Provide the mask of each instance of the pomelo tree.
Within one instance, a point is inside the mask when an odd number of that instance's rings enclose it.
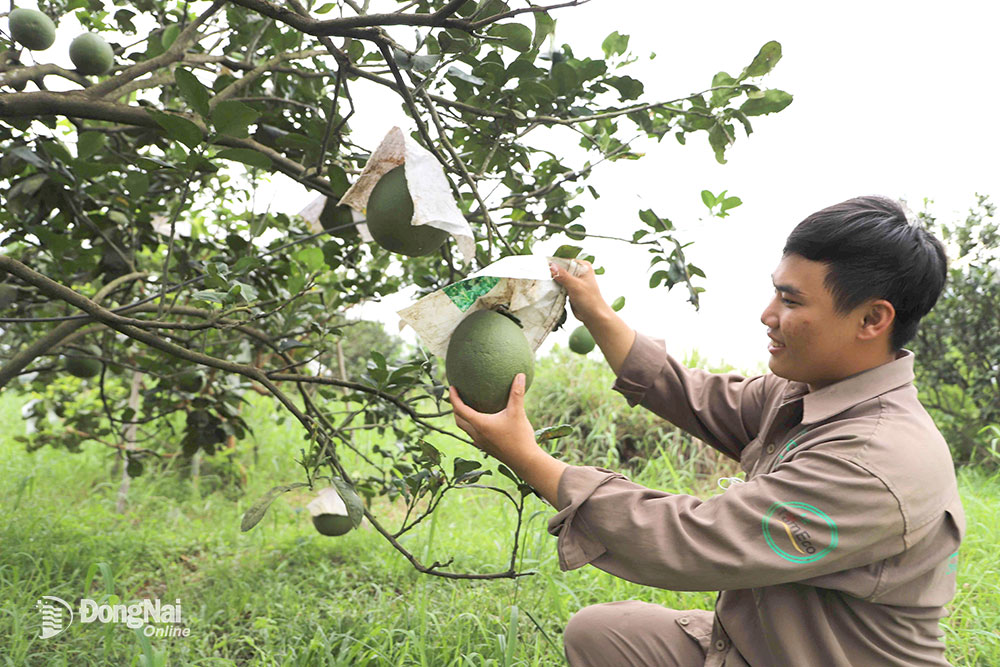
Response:
[[[191,460],[236,445],[248,432],[240,412],[248,389],[272,396],[284,416],[303,425],[308,439],[288,446],[304,470],[302,479],[274,489],[244,514],[245,530],[257,523],[271,501],[289,488],[335,484],[355,527],[363,516],[420,571],[448,577],[516,577],[513,555],[505,572],[461,573],[440,562],[422,563],[398,539],[430,514],[448,491],[465,487],[489,488],[508,497],[520,512],[529,489],[501,465],[492,486],[482,478],[493,473],[476,460],[443,460],[434,438],[466,439],[452,427],[440,361],[418,351],[400,362],[372,350],[365,372],[347,373],[336,352],[351,335],[347,309],[411,285],[430,293],[507,254],[531,253],[534,244],[559,234],[586,243],[585,205],[598,194],[587,182],[592,171],[642,157],[631,146],[639,137],[705,144],[720,161],[739,134],[750,135],[752,118],[784,109],[792,97],[760,83],[782,55],[779,43],[769,42],[732,72],[707,73],[704,90],[651,100],[642,81],[628,74],[637,59],[625,34],[613,32],[600,44],[557,44],[556,16],[571,14],[580,0],[536,4],[485,0],[421,0],[395,3],[232,0],[215,2],[54,0],[38,7],[62,28],[68,21],[112,46],[112,63],[92,36],[76,43],[75,70],[51,62],[66,43],[35,53],[14,41],[0,20],[0,341],[0,389],[26,392],[27,446],[79,451],[84,442],[102,443],[119,458],[124,482],[155,460]],[[264,182],[278,182],[335,202],[358,176],[374,146],[354,142],[351,121],[373,111],[368,100],[377,89],[393,94],[414,128],[412,135],[445,169],[456,200],[476,233],[476,261],[465,265],[450,242],[426,257],[404,257],[363,242],[350,221],[331,210],[322,227],[285,212],[256,210],[254,192]],[[697,304],[700,270],[689,262],[669,220],[645,209],[617,236],[651,251],[650,285],[686,287]],[[575,162],[547,151],[544,136],[555,129],[575,133],[587,157]],[[390,526],[375,515],[383,497],[406,504],[405,519]],[[704,192],[705,203],[721,216],[740,200]],[[364,446],[356,435],[368,429],[385,444]],[[557,427],[538,436],[545,439],[565,432]]]

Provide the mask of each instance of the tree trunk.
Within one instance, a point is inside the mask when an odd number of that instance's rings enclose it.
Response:
[[[129,490],[131,477],[129,475],[127,465],[123,465],[121,481],[118,492],[117,505],[116,509],[119,514],[125,514],[127,494]],[[129,403],[133,415],[138,415],[139,399],[139,392],[143,374],[134,370]],[[135,443],[137,427],[137,423],[130,423],[125,426],[123,434],[123,439],[126,450],[135,449]]]

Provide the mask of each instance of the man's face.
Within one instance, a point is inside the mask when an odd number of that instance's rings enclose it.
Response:
[[[761,316],[761,322],[768,327],[770,360],[769,367],[776,376],[809,384],[813,390],[844,378],[851,374],[852,360],[858,325],[864,318],[862,307],[844,315],[835,312],[833,297],[824,284],[827,268],[825,264],[812,261],[798,255],[791,254],[783,257],[772,276],[775,289],[774,296]]]

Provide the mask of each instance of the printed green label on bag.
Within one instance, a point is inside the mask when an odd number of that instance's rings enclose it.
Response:
[[[501,278],[495,277],[477,277],[458,282],[443,288],[443,292],[449,297],[453,304],[463,312],[472,307],[478,298],[488,293],[500,282]]]

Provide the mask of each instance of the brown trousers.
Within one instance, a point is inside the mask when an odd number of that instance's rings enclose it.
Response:
[[[710,643],[714,613],[702,610],[678,611],[658,605],[633,600],[599,604],[583,608],[571,617],[564,633],[564,646],[566,657],[571,667],[624,667],[629,666],[672,667],[701,667],[705,662]]]

